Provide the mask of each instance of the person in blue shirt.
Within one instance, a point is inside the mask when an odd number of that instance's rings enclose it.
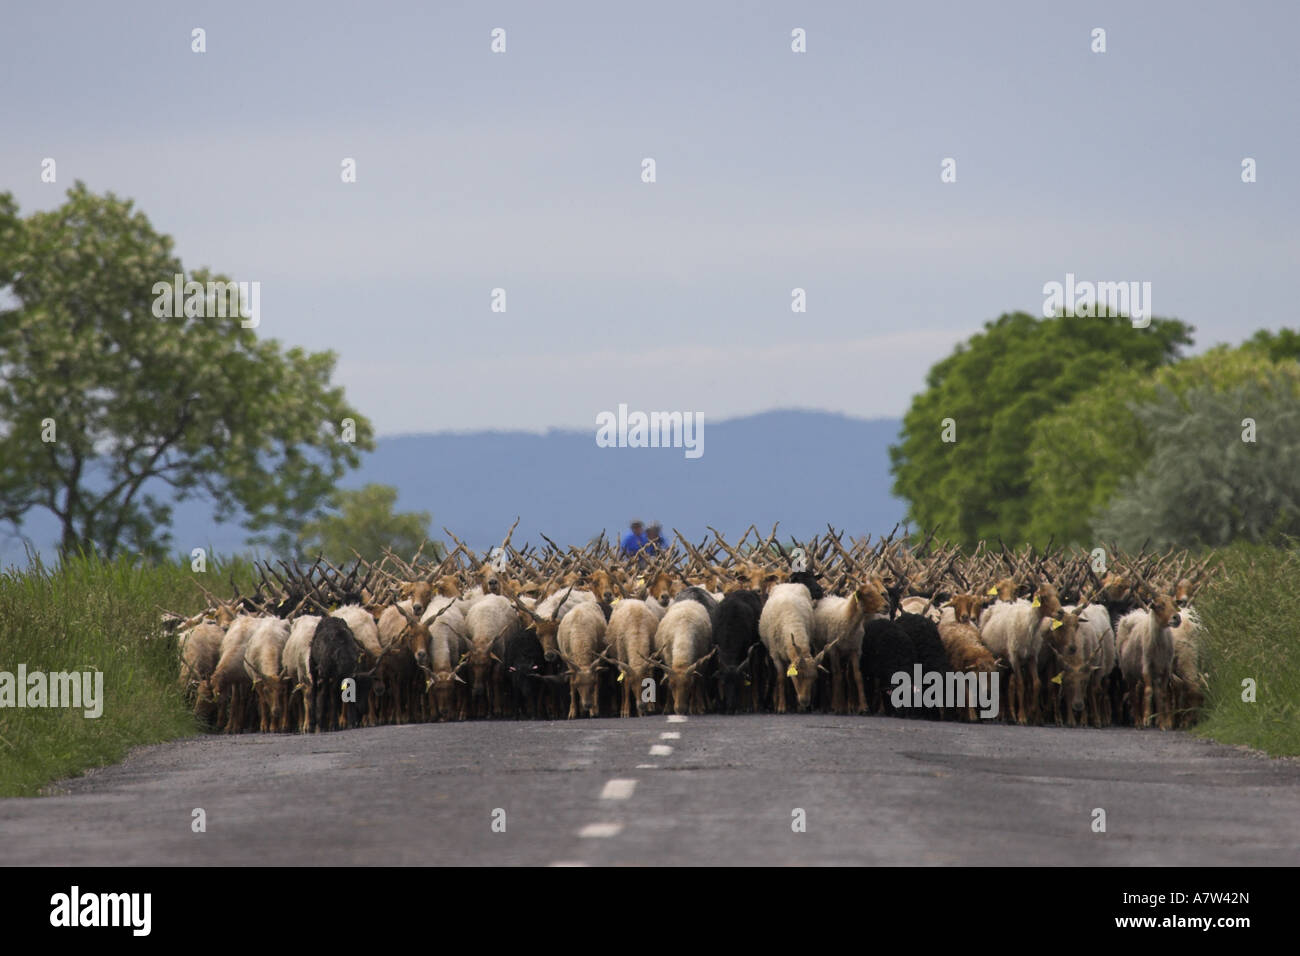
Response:
[[[647,527],[646,538],[646,554],[650,557],[668,550],[662,536],[662,529],[659,521],[654,521]]]
[[[623,555],[629,557],[635,556],[646,543],[647,539],[643,529],[643,523],[635,518],[630,524],[630,531],[623,536],[620,549]]]

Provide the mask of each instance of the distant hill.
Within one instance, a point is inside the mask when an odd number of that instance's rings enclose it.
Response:
[[[681,448],[601,448],[594,441],[595,428],[585,431],[440,433],[383,438],[344,483],[348,488],[376,482],[398,487],[400,509],[430,511],[437,538],[444,524],[478,551],[499,542],[517,515],[521,518],[514,542],[540,542],[539,531],[561,544],[583,544],[604,530],[612,537],[624,530],[631,516],[660,519],[669,538],[674,527],[697,542],[710,524],[734,538],[752,523],[767,531],[779,519],[782,536],[810,537],[831,524],[854,535],[887,533],[904,514],[904,504],[890,494],[887,446],[897,439],[898,419],[857,419],[831,412],[774,411],[718,423],[704,422],[704,455],[689,461]],[[245,535],[236,524],[216,525],[202,501],[179,504],[173,531],[177,552],[204,545],[223,554],[245,550]],[[29,521],[24,531],[47,553],[57,540],[57,527],[43,517]],[[0,544],[0,562],[23,563],[22,543],[11,538]]]

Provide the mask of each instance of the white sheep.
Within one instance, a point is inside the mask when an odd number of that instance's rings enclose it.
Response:
[[[982,617],[981,639],[993,654],[1007,662],[1011,672],[1008,699],[1012,717],[1019,724],[1038,723],[1040,719],[1039,704],[1041,689],[1039,662],[1044,632],[1050,627],[1050,620],[1061,609],[1054,587],[1043,584],[1033,602],[1023,599],[995,604],[988,615]]]
[[[849,597],[825,596],[814,607],[815,632],[812,648],[824,654],[829,646],[832,688],[832,709],[837,713],[847,713],[847,683],[852,678],[857,696],[857,713],[866,713],[869,705],[861,667],[861,657],[865,620],[881,615],[888,608],[888,598],[880,578],[875,578],[858,587]]]
[[[814,657],[812,644],[816,628],[815,615],[810,592],[804,584],[781,583],[774,585],[761,613],[759,624],[760,637],[776,669],[776,713],[786,713],[785,677],[793,679],[799,710],[810,710],[813,690],[817,680],[820,654]]]
[[[290,633],[290,623],[278,617],[261,618],[249,638],[242,658],[245,671],[251,683],[253,693],[257,701],[260,733],[283,730],[281,720],[287,695],[287,684],[284,679],[282,657],[284,648]]]
[[[1154,601],[1122,616],[1117,636],[1117,648],[1120,665],[1128,691],[1128,698],[1135,726],[1144,727],[1154,720],[1159,729],[1167,729],[1172,726],[1170,691],[1174,659],[1173,629],[1181,624],[1178,606],[1169,595],[1157,595]]]
[[[600,674],[604,667],[602,656],[606,648],[606,621],[600,606],[593,602],[580,602],[565,614],[559,624],[557,635],[558,650],[568,669],[570,681],[570,705],[568,717],[573,720],[580,706],[585,716],[599,717],[599,702],[598,685]]]
[[[243,729],[252,683],[243,665],[244,649],[262,618],[253,615],[241,614],[234,618],[223,636],[221,644],[221,654],[211,680],[211,700],[216,705],[218,726],[223,726],[227,733],[238,733]]]
[[[622,687],[620,716],[629,717],[634,705],[639,716],[644,716],[648,709],[640,691],[644,680],[652,676],[654,664],[651,656],[654,652],[654,638],[661,619],[644,600],[628,599],[615,603],[606,629],[606,640],[620,672],[618,681]],[[666,615],[667,609],[654,600],[654,605]]]
[[[282,654],[282,663],[286,680],[291,683],[287,712],[287,716],[296,716],[300,705],[301,709],[301,720],[297,722],[301,733],[307,733],[311,725],[312,688],[310,662],[310,653],[313,636],[321,618],[313,615],[304,615],[293,620]]]
[[[471,699],[476,711],[482,711],[475,716],[501,715],[504,696],[497,665],[504,651],[505,640],[520,627],[519,617],[511,601],[500,595],[486,595],[474,603],[465,617],[469,656],[468,667],[471,673]]]
[[[672,698],[672,712],[676,714],[702,713],[704,708],[704,690],[699,671],[712,648],[712,625],[708,610],[696,600],[683,600],[671,604],[663,618],[658,624],[654,638],[656,652],[663,661],[666,672],[666,682]]]

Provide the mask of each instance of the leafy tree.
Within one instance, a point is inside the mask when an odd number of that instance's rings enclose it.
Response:
[[[942,525],[942,537],[970,546],[979,540],[1002,536],[1009,545],[1030,539],[1034,504],[1029,476],[1029,448],[1035,424],[1115,370],[1152,369],[1175,359],[1181,347],[1190,343],[1190,327],[1176,320],[1154,318],[1146,329],[1135,329],[1129,319],[1117,316],[1037,318],[1025,313],[1011,313],[992,322],[929,371],[924,392],[916,396],[904,418],[901,442],[890,449],[895,493],[909,501],[908,519],[920,528]],[[956,441],[944,442],[941,422],[953,419]]]
[[[17,303],[0,315],[0,518],[17,527],[32,509],[49,509],[62,523],[61,549],[99,551],[108,557],[125,548],[156,556],[165,553],[171,537],[167,530],[175,500],[206,493],[214,502],[218,521],[242,512],[244,525],[254,532],[294,531],[316,512],[345,469],[358,464],[358,450],[373,448],[370,423],[346,403],[341,389],[330,384],[336,357],[259,339],[237,314],[219,317],[155,315],[155,284],[185,273],[168,236],[157,233],[144,215],[110,193],[99,197],[77,182],[61,207],[20,219],[10,196],[0,194],[0,302]],[[355,443],[339,441],[339,431],[349,417],[355,424]],[[186,277],[199,282],[225,281],[200,269]]]
[[[1293,360],[1300,359],[1300,332],[1285,327],[1275,333],[1269,330],[1259,330],[1245,345],[1262,350],[1270,358],[1275,361]]]
[[[391,486],[371,483],[358,490],[337,490],[331,495],[330,504],[336,513],[323,515],[305,525],[298,536],[301,553],[311,557],[321,554],[339,566],[354,558],[353,549],[368,561],[379,562],[386,547],[407,559],[416,552],[427,538],[431,515],[427,512],[394,512],[398,490]],[[441,545],[435,543],[424,548],[424,556],[439,559],[444,555]]]
[[[1137,548],[1149,537],[1154,546],[1221,546],[1240,540],[1255,543],[1282,543],[1286,535],[1300,535],[1300,403],[1296,399],[1296,379],[1275,371],[1263,379],[1223,391],[1204,386],[1181,394],[1162,386],[1154,400],[1135,409],[1135,414],[1152,441],[1153,450],[1138,473],[1121,481],[1117,493],[1095,522],[1098,540],[1118,543],[1121,548]],[[1255,421],[1255,442],[1243,441],[1243,419]]]
[[[1029,536],[1037,541],[1055,533],[1057,541],[1090,545],[1091,524],[1123,480],[1136,474],[1152,452],[1152,439],[1135,409],[1154,399],[1162,388],[1180,395],[1201,386],[1221,391],[1264,379],[1279,368],[1264,351],[1249,345],[1238,348],[1219,346],[1202,355],[1151,371],[1117,369],[1035,424],[1029,452],[1029,475],[1034,503]]]

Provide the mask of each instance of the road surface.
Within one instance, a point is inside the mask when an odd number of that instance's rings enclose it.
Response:
[[[0,800],[0,863],[12,865],[395,864],[553,865],[1090,864],[1133,865],[1300,864],[1300,762],[1273,760],[1178,733],[1022,727],[812,714],[582,720],[560,722],[496,721],[380,727],[321,735],[214,736],[139,749],[121,764],[58,785],[59,796]],[[206,832],[192,832],[195,808],[205,811]],[[1093,832],[1096,808],[1105,810],[1105,832]]]

